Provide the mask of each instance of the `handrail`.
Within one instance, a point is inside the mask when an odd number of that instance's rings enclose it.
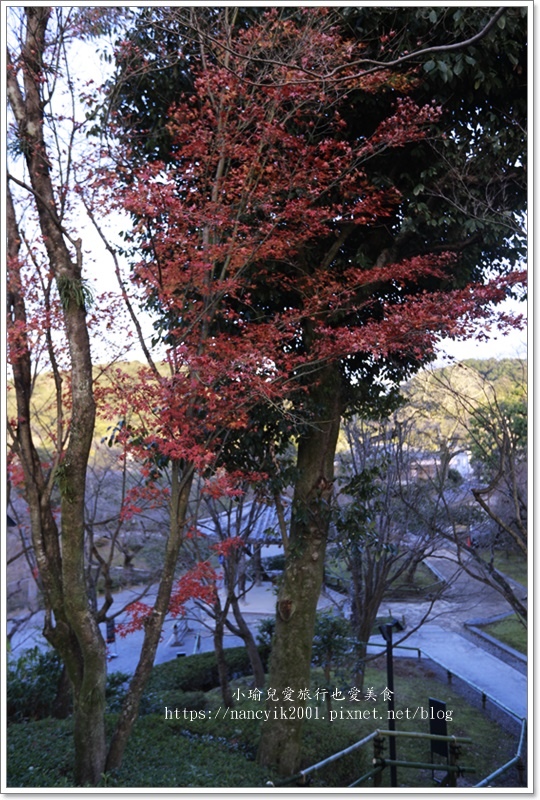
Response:
[[[477,772],[475,767],[460,766],[447,764],[441,765],[436,765],[432,762],[423,762],[419,761],[415,762],[411,762],[400,760],[393,760],[384,758],[386,759],[380,759],[383,767],[392,766],[406,768],[411,768],[429,770],[433,770],[435,766],[449,773],[455,772],[456,773]]]
[[[378,765],[363,775],[358,779],[348,786],[347,788],[353,788],[359,785],[364,782],[370,778],[383,771],[385,767],[382,765]]]
[[[412,731],[396,731],[392,730],[378,729],[375,733],[383,736],[402,737],[419,738],[440,741],[449,741],[460,742],[469,744],[473,742],[472,738],[449,735],[435,734]]]
[[[379,736],[407,736],[413,738],[420,738],[468,743],[472,743],[472,739],[465,737],[459,737],[451,735],[441,735],[418,732],[396,731],[377,729],[372,733],[346,748],[310,766],[287,778],[274,782],[270,782],[266,785],[270,785],[278,787],[284,786],[297,780],[303,779],[310,773],[322,768],[338,759],[355,751],[375,738]],[[381,770],[378,765],[373,774]],[[367,776],[362,776],[362,780],[367,778]]]
[[[522,718],[522,726],[518,748],[515,756],[501,767],[492,773],[473,787],[478,788],[487,786],[489,782],[498,777],[508,770],[508,769],[522,760],[522,751],[525,737],[526,725],[526,719]]]
[[[422,652],[421,648],[415,646],[411,646],[396,644],[392,645],[393,650],[400,649],[412,650],[416,651],[419,657],[421,656]],[[364,642],[359,641],[358,644],[363,644],[368,645],[371,647],[379,647],[386,648],[387,644],[384,642],[370,642],[372,641]]]
[[[307,768],[304,769],[294,775],[276,782],[268,782],[274,786],[284,786],[296,780],[303,779],[309,774],[321,768],[343,756],[355,751],[376,737],[379,731],[375,731],[352,745]]]
[[[285,779],[267,784],[275,787],[284,786],[296,780],[303,779],[310,773],[358,749],[379,735],[396,736],[409,736],[415,738],[423,738],[471,743],[472,739],[465,737],[445,736],[415,732],[378,730],[347,748]],[[396,645],[393,647],[402,649],[417,650],[419,657],[423,654],[428,659],[446,671],[449,675],[453,675],[463,681],[501,709],[522,723],[522,727],[518,749],[516,756],[475,786],[475,788],[484,786],[490,781],[502,774],[521,760],[526,724],[526,719],[521,717],[468,679],[463,677],[417,647]],[[378,772],[383,768],[377,765],[374,769],[362,776],[348,788],[354,787]],[[386,644],[373,642],[368,643],[380,647],[386,647]]]

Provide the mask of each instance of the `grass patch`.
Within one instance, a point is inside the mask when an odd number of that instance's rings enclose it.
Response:
[[[502,550],[498,550],[493,553],[493,564],[496,569],[525,587],[528,585],[528,561],[521,553],[507,552]],[[492,553],[490,549],[481,551],[481,555],[485,562],[489,562],[492,557]]]
[[[384,600],[411,598],[418,597],[419,599],[432,593],[440,588],[440,583],[432,571],[424,563],[419,563],[414,572],[412,579],[409,579],[406,572],[402,573],[399,577],[393,579],[391,570],[388,588],[384,595]],[[325,576],[325,584],[330,588],[344,594],[348,593],[351,580],[351,574],[342,561],[331,556],[327,560]]]
[[[225,788],[244,787],[261,788],[276,777],[269,770],[260,768],[254,761],[262,722],[256,719],[225,717],[216,718],[216,710],[222,703],[218,689],[185,693],[185,670],[190,657],[157,666],[154,670],[150,708],[154,712],[162,702],[160,712],[140,716],[129,742],[122,768],[103,778],[102,787],[192,787]],[[410,718],[416,709],[427,708],[429,696],[445,701],[452,718],[448,723],[448,734],[473,738],[473,744],[464,746],[460,763],[477,767],[477,773],[459,778],[460,786],[472,786],[515,754],[517,742],[487,718],[482,710],[471,707],[450,686],[440,682],[422,661],[395,659],[395,707],[404,717],[395,723],[398,730],[429,731],[429,720]],[[333,701],[332,710],[348,709],[377,710],[377,719],[358,719],[338,718],[330,723],[325,702],[315,699],[316,688],[325,686],[321,670],[313,670],[311,706],[319,716],[305,722],[302,767],[307,767],[352,744],[378,728],[387,729],[386,704],[382,698],[386,677],[383,657],[367,667],[364,688],[360,701],[351,701],[346,694],[352,685],[345,674],[335,675],[333,687],[340,688],[347,701]],[[67,787],[73,785],[72,720],[45,720],[13,724],[8,726],[8,786],[13,787]],[[314,774],[309,784],[313,787],[346,787],[370,768],[373,752],[371,744]],[[265,709],[265,701],[250,698],[250,678],[246,677],[232,681],[239,698],[234,710],[247,712]],[[429,742],[399,740],[397,747],[398,759],[429,761]],[[433,787],[430,770],[399,768],[398,785],[410,787]],[[169,708],[190,708],[205,714],[193,713],[179,719],[164,719],[165,698]],[[503,786],[517,786],[516,774],[510,773]],[[112,733],[115,717],[110,714],[107,719],[108,735]],[[375,702],[363,698],[370,688],[374,691]],[[385,770],[381,786],[389,786],[389,777]]]
[[[481,710],[469,705],[451,686],[437,680],[434,672],[425,664],[417,660],[397,658],[394,662],[395,711],[403,710],[403,718],[395,723],[398,731],[412,731],[429,732],[429,720],[419,718],[428,706],[429,696],[445,702],[447,712],[452,717],[447,723],[447,734],[472,738],[472,744],[463,744],[460,759],[460,765],[476,767],[476,773],[467,773],[457,781],[460,787],[473,786],[516,754],[517,742],[487,717]],[[430,762],[430,745],[428,740],[416,740],[399,737],[396,747],[398,760]],[[404,787],[434,787],[431,770],[408,768],[398,768],[398,785]],[[372,686],[380,691],[385,687],[386,673],[381,669],[367,668],[364,687]],[[517,786],[517,778],[514,772],[502,778],[509,782],[501,785]],[[382,776],[382,786],[389,786],[389,772],[385,770]],[[408,708],[410,717],[419,709],[415,719],[405,717]],[[378,702],[378,708],[384,708],[384,704]],[[383,755],[388,756],[388,745]],[[372,783],[363,784],[367,789]],[[441,778],[443,774],[439,772],[436,777]]]
[[[527,560],[523,555],[516,553],[507,553],[503,551],[496,551],[494,558],[494,564],[497,569],[506,575],[515,580],[525,587],[528,585],[528,564]]]
[[[527,653],[527,630],[519,621],[519,620],[514,614],[503,619],[488,625],[482,626],[482,630],[486,633],[507,645],[526,655]]]
[[[431,570],[424,563],[419,563],[414,572],[412,580],[407,580],[405,573],[398,578],[395,582],[390,585],[384,596],[386,600],[408,598],[412,596],[417,596],[422,597],[440,589],[440,582]]]

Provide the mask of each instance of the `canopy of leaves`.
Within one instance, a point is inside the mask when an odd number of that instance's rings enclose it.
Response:
[[[280,408],[285,384],[297,418],[309,419],[308,390],[322,363],[339,361],[348,408],[380,403],[393,387],[432,357],[434,343],[439,335],[459,336],[470,331],[469,322],[487,313],[486,304],[506,298],[522,275],[484,282],[498,264],[503,274],[515,266],[523,250],[515,222],[524,205],[523,162],[525,30],[521,14],[510,10],[475,45],[442,53],[436,71],[421,54],[392,70],[381,67],[410,51],[454,44],[484,29],[489,9],[474,9],[430,18],[429,9],[384,9],[377,9],[368,32],[364,9],[310,9],[246,13],[228,9],[147,9],[127,39],[119,44],[119,80],[113,91],[115,105],[130,112],[116,116],[123,147],[116,175],[127,186],[120,200],[136,221],[133,241],[145,254],[134,268],[151,304],[161,311],[159,334],[170,344],[175,377],[168,398],[183,396],[185,410],[197,383],[197,413],[209,431],[227,403],[236,413],[226,423],[229,430],[247,430],[256,396],[267,407]],[[492,134],[503,118],[511,120],[511,135],[502,148]],[[471,94],[471,72],[488,76]],[[200,383],[212,388],[201,404]],[[168,80],[174,69],[181,71],[180,80]],[[511,81],[501,79],[509,68]]]
[[[390,222],[356,244],[362,258],[378,259],[382,250],[399,245],[400,255],[455,247],[466,262],[466,273],[507,256],[513,263],[524,254],[520,228],[525,199],[525,184],[527,88],[526,8],[508,8],[484,37],[466,47],[456,48],[456,43],[469,41],[487,26],[494,13],[490,7],[451,8],[353,7],[329,11],[324,24],[341,26],[344,37],[357,44],[356,73],[361,75],[404,57],[405,61],[394,68],[386,86],[373,93],[365,78],[349,88],[347,106],[342,113],[348,124],[350,140],[370,136],[385,117],[389,116],[397,94],[407,85],[407,91],[420,105],[433,100],[445,110],[438,124],[436,138],[379,154],[370,165],[370,173],[381,187],[398,186],[403,200]],[[158,8],[143,11],[128,38],[127,53],[120,47],[118,58],[118,78],[111,93],[123,132],[135,142],[134,156],[170,159],[170,134],[164,123],[170,106],[191,88],[200,30],[216,38],[222,23],[215,9],[184,10]],[[261,9],[242,9],[228,22],[238,30],[260,22]],[[207,47],[204,54],[209,60],[223,55],[213,47]],[[281,9],[284,18],[300,16],[298,9]],[[344,80],[343,71],[334,76]],[[140,55],[133,61],[133,49]]]

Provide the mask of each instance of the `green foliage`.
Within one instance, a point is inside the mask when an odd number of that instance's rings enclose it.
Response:
[[[74,278],[64,275],[60,275],[57,280],[57,286],[63,308],[67,311],[73,306],[83,309],[87,309],[91,307],[94,301],[93,294],[91,289],[86,280],[78,278]]]
[[[447,479],[450,484],[454,486],[459,486],[463,482],[463,478],[458,470],[453,468],[449,468],[447,474]]]
[[[144,707],[149,711],[155,710],[163,705],[161,699],[165,693],[178,691],[195,693],[208,691],[219,685],[219,679],[216,656],[214,652],[208,652],[185,657],[156,666],[153,671],[145,693]],[[242,676],[251,675],[251,666],[246,648],[241,647],[226,649],[225,655],[230,681]],[[199,695],[193,694],[189,701],[197,703],[200,699]]]
[[[238,746],[237,737],[224,735],[219,725],[209,730],[208,725],[202,733],[193,734],[183,722],[165,721],[161,714],[144,718],[135,726],[121,769],[108,778],[108,786],[195,787],[244,787],[263,786],[268,778],[268,772],[257,766]]]
[[[36,720],[53,715],[55,701],[62,671],[62,663],[58,654],[52,648],[42,652],[37,646],[26,651],[15,660],[9,659],[7,667],[7,718],[9,722],[32,719]]]
[[[278,781],[269,770],[260,768],[253,760],[259,736],[260,723],[255,720],[208,719],[165,720],[161,708],[160,714],[140,717],[129,742],[122,767],[114,773],[103,777],[100,787],[171,787],[177,791],[181,788],[204,787],[211,789],[242,787],[265,788],[269,780]],[[411,659],[396,659],[394,669],[396,710],[427,705],[428,696],[443,699],[454,713],[448,731],[457,736],[470,736],[474,742],[464,747],[461,763],[477,767],[477,773],[469,780],[474,783],[510,759],[515,753],[517,741],[488,718],[480,707],[471,707],[446,681],[446,674],[438,681],[428,665]],[[7,786],[12,787],[73,787],[73,735],[72,720],[48,720],[11,724],[8,729],[7,754]],[[352,744],[374,730],[373,721],[336,719],[333,723],[320,719],[306,722],[301,768],[305,768]],[[347,786],[369,768],[372,750],[363,748],[313,774],[304,789]],[[424,740],[399,740],[398,756],[410,760],[429,760],[429,744]],[[378,696],[386,685],[386,674],[382,658],[380,668],[370,665],[366,670],[365,686],[374,688]],[[431,774],[407,769],[399,782],[411,786],[432,787]],[[428,723],[403,717],[398,729],[428,731]],[[265,701],[242,700],[236,708],[263,708]],[[206,694],[207,708],[216,708],[221,702],[216,692]],[[106,722],[109,736],[115,719],[109,717]],[[388,775],[384,775],[383,786],[388,786]],[[314,686],[321,676],[313,674]]]
[[[108,713],[116,713],[120,711],[130,677],[128,674],[117,671],[107,674],[106,695],[106,705]]]
[[[268,771],[260,768],[240,750],[234,736],[226,738],[210,726],[199,734],[194,734],[181,722],[165,721],[162,714],[142,717],[137,723],[131,736],[121,769],[103,777],[99,787],[175,787],[251,787],[264,786],[269,776]],[[10,726],[8,748],[8,785],[14,787],[74,787],[73,769],[73,736],[72,721],[43,720],[35,723]],[[109,729],[113,720],[109,718]]]
[[[516,358],[507,358],[501,359],[489,358],[487,359],[465,359],[462,363],[468,368],[476,371],[487,381],[493,386],[498,397],[505,399],[510,395],[514,395],[517,389],[524,386],[527,372],[527,363],[524,359]]]
[[[524,245],[523,235],[511,236],[520,224],[513,212],[491,213],[496,207],[488,208],[492,176],[506,174],[508,198],[521,204],[525,198],[525,159],[516,155],[524,150],[527,79],[526,8],[509,9],[485,38],[473,45],[459,50],[424,54],[409,62],[419,79],[411,86],[412,96],[421,101],[435,99],[445,111],[428,144],[421,143],[384,157],[376,164],[381,178],[391,175],[397,181],[404,198],[402,210],[402,230],[409,238],[423,233],[426,242],[438,240],[447,244],[465,235],[469,240],[457,267],[460,279],[464,279],[468,269],[489,268],[489,252],[494,262],[507,254],[511,260],[518,260]],[[352,6],[340,12],[363,45],[363,57],[390,60],[405,53],[465,40],[481,30],[493,16],[495,8],[412,7],[408,8]],[[351,114],[361,118],[360,125],[375,124],[385,104],[391,102],[391,95],[367,97],[365,92],[351,93]]]
[[[73,492],[69,478],[68,466],[64,463],[60,463],[55,470],[55,480],[61,495],[62,499],[70,503],[73,501]]]
[[[279,555],[270,556],[264,559],[263,561],[265,569],[273,571],[283,571],[285,567],[285,554],[277,554]]]
[[[522,398],[499,402],[495,408],[491,406],[481,406],[473,413],[470,425],[470,430],[472,437],[470,445],[473,463],[481,466],[481,473],[487,477],[496,473],[500,468],[502,455],[512,454],[518,459],[526,458],[528,417],[528,412],[526,398]]]
[[[206,694],[202,691],[163,690],[158,692],[146,690],[142,698],[139,711],[139,715],[156,714],[161,713],[164,707],[173,708],[180,708],[188,710],[199,711],[207,708]]]
[[[260,621],[258,626],[257,643],[259,647],[264,649],[269,653],[272,644],[272,640],[275,632],[275,617],[269,617]]]
[[[350,501],[335,508],[334,520],[339,536],[339,547],[347,557],[356,554],[360,554],[368,548],[377,560],[386,554],[393,555],[398,551],[392,542],[382,540],[377,530],[376,520],[377,514],[383,510],[383,487],[381,483],[389,463],[388,458],[383,452],[378,464],[361,469],[343,484],[343,491]]]
[[[527,364],[524,359],[470,359],[447,367],[422,372],[409,381],[404,390],[406,401],[403,417],[410,417],[411,411],[415,412],[414,427],[414,442],[417,447],[426,451],[439,449],[444,440],[463,441],[478,461],[482,460],[493,448],[496,439],[503,427],[500,421],[507,408],[512,439],[521,449],[526,442],[527,400],[526,376]]]
[[[60,657],[54,649],[40,650],[37,646],[26,651],[16,659],[10,658],[7,671],[7,718],[9,723],[24,720],[36,720],[55,716],[58,694],[63,669]],[[120,710],[130,676],[120,672],[113,672],[107,676],[106,694],[107,710],[112,713]]]
[[[56,395],[56,389],[53,373],[49,370],[36,375],[33,383],[31,407],[32,411],[32,430],[37,442],[41,442],[40,453],[45,461],[50,461],[53,450],[54,444],[51,440],[51,431],[55,430],[55,425],[57,416]],[[114,445],[119,431],[118,420],[110,417],[106,419],[103,415],[103,409],[99,408],[100,414],[96,420],[95,433],[96,439],[109,442]],[[110,383],[107,370],[107,366],[102,364],[94,366],[95,389],[102,390],[107,389]],[[142,364],[138,362],[128,362],[116,363],[115,367],[121,369],[123,374],[135,381]],[[15,392],[10,390],[7,396],[7,410],[9,418],[15,418],[17,413],[16,407]],[[69,375],[62,372],[61,377],[65,386],[69,386]],[[163,365],[158,363],[158,369]],[[11,390],[12,384],[8,382]]]
[[[71,719],[63,720],[49,718],[30,723],[15,723],[9,726],[7,736],[7,784],[11,787],[70,787],[74,786],[73,769],[73,724]]]
[[[313,663],[329,670],[338,666],[343,663],[345,657],[350,650],[351,625],[343,616],[339,616],[329,611],[317,612],[312,653]]]

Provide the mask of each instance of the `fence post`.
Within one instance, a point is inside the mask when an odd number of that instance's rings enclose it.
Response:
[[[448,762],[449,766],[457,767],[461,750],[461,747],[454,741],[449,742],[449,757]],[[457,787],[457,781],[458,769],[454,770],[450,770],[447,776],[448,787]]]
[[[523,760],[520,755],[516,763],[516,767],[518,774],[518,780],[520,786],[526,786],[525,779],[525,766]]]
[[[374,766],[378,766],[382,760],[384,749],[384,737],[379,735],[374,738],[373,763]],[[373,779],[373,783],[374,787],[380,787],[382,782],[382,770],[375,774]]]

